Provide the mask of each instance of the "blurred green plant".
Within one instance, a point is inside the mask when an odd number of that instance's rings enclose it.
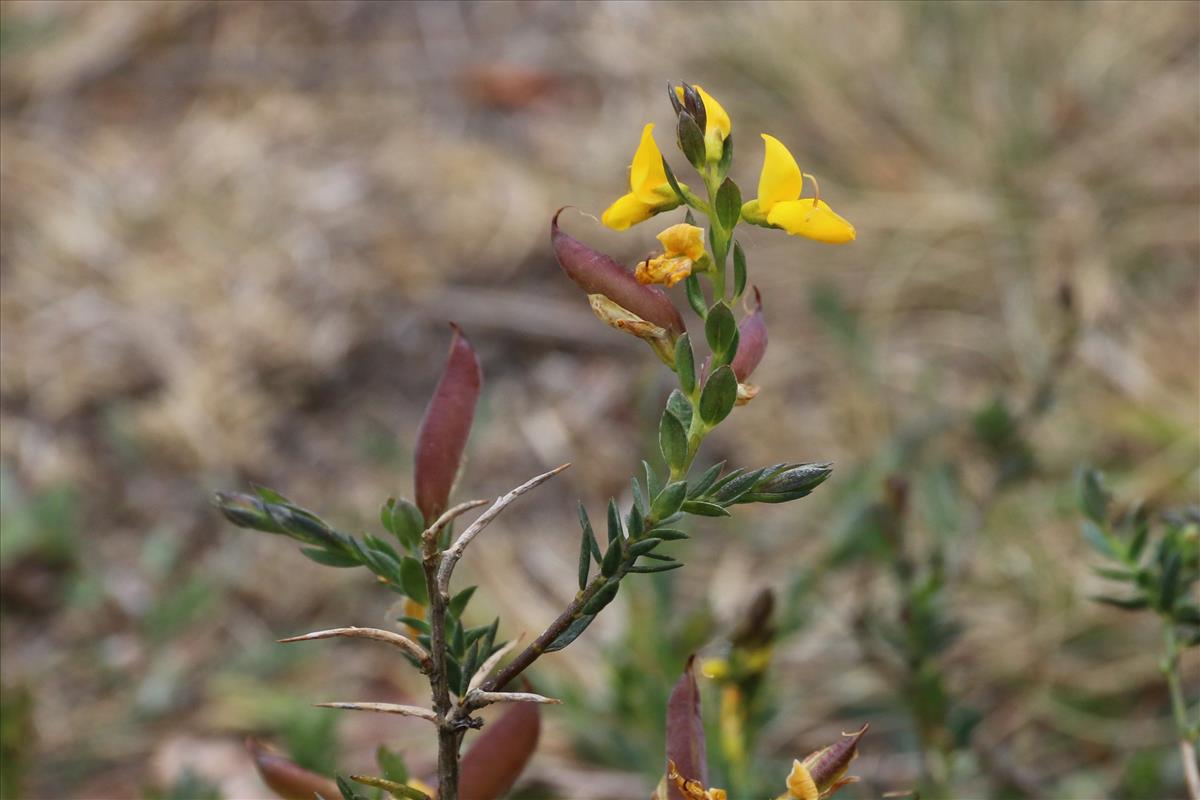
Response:
[[[1152,611],[1160,620],[1163,642],[1159,664],[1165,680],[1189,797],[1200,800],[1200,768],[1197,764],[1200,739],[1200,697],[1194,711],[1189,710],[1183,687],[1180,659],[1185,648],[1200,646],[1200,596],[1196,593],[1200,577],[1200,508],[1188,508],[1153,516],[1140,504],[1117,516],[1112,509],[1112,496],[1104,485],[1102,475],[1094,469],[1083,469],[1079,479],[1079,506],[1083,513],[1082,534],[1087,544],[1108,563],[1092,568],[1097,575],[1122,586],[1122,592],[1093,596],[1095,601],[1130,612]]]

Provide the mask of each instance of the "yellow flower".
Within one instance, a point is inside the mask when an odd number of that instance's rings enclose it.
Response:
[[[836,213],[818,197],[800,199],[804,176],[792,155],[780,141],[767,134],[761,134],[765,144],[764,162],[759,181],[758,197],[743,206],[743,218],[754,224],[778,227],[790,234],[832,244],[838,244],[854,241],[856,234],[853,225]]]
[[[716,99],[711,96],[697,84],[691,84],[700,96],[705,108],[706,120],[705,130],[706,154],[709,161],[717,161],[721,158],[724,140],[730,136],[732,124],[729,115]],[[674,91],[681,102],[684,98],[684,90],[682,86],[677,86]]]
[[[633,158],[630,170],[630,192],[624,195],[611,205],[602,215],[602,223],[613,230],[624,230],[661,212],[677,207],[681,202],[668,183],[661,153],[653,137],[654,123],[648,123],[644,128],[639,145]]]
[[[662,283],[669,287],[688,277],[692,272],[694,264],[705,255],[704,230],[696,226],[684,223],[680,223],[670,227],[656,235],[665,250],[663,254],[639,263],[635,271],[635,276],[639,283],[645,284]]]

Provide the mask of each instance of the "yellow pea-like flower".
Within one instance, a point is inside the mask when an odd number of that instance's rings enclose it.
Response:
[[[759,181],[758,197],[743,206],[743,218],[755,224],[778,227],[790,234],[832,244],[848,243],[857,237],[853,225],[836,213],[820,197],[800,199],[804,175],[791,153],[777,138],[762,133],[765,147],[764,161]]]
[[[656,214],[677,207],[681,202],[668,183],[661,153],[653,137],[654,123],[649,123],[644,126],[640,142],[632,161],[630,169],[630,191],[612,204],[603,214],[601,220],[604,225],[615,230],[624,230],[651,217]]]
[[[635,271],[635,277],[639,283],[646,284],[660,283],[670,287],[691,275],[695,264],[705,255],[704,232],[701,228],[685,223],[680,223],[670,227],[656,235],[664,249],[664,253],[639,263]]]

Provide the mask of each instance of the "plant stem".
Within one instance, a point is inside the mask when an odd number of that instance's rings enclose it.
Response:
[[[608,581],[618,578],[606,578],[598,574],[572,601],[567,607],[538,637],[492,678],[484,682],[481,688],[485,691],[496,691],[504,688],[523,672],[544,653],[546,648],[552,643],[577,619],[582,615],[582,608]]]
[[[1189,721],[1179,673],[1180,650],[1172,619],[1167,616],[1164,620],[1164,634],[1165,652],[1162,668],[1168,687],[1174,719],[1179,739],[1179,746],[1190,799],[1200,800],[1200,768],[1197,764],[1197,735]]]
[[[437,546],[437,536],[428,536],[423,543],[423,558],[422,563],[430,605],[430,623],[431,627],[430,652],[432,659],[432,668],[429,675],[433,709],[437,716],[438,740],[438,800],[458,800],[459,758],[459,735],[452,722],[450,692],[446,668],[446,633],[445,629],[446,603],[438,588],[438,573],[442,556]]]

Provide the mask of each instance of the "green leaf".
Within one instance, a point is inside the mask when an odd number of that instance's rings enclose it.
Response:
[[[381,745],[376,752],[376,762],[386,779],[400,783],[407,783],[409,776],[407,766],[402,756]]]
[[[722,154],[717,166],[717,174],[722,180],[728,173],[732,162],[733,154],[733,148],[732,135],[729,135],[724,138],[723,145]]]
[[[1159,590],[1158,610],[1169,615],[1173,610],[1180,586],[1180,574],[1182,566],[1182,560],[1179,552],[1172,552],[1168,558],[1163,568]]]
[[[702,419],[708,427],[715,427],[728,415],[734,406],[737,395],[737,380],[730,365],[725,365],[717,369],[705,384],[699,404],[699,411]]]
[[[1122,598],[1106,596],[1093,596],[1091,599],[1097,602],[1116,607],[1125,610],[1139,610],[1147,608],[1149,604],[1148,598],[1142,597]]]
[[[745,291],[748,278],[746,257],[742,248],[739,242],[735,240],[733,244],[734,288],[734,298],[740,297]]]
[[[587,615],[595,615],[612,601],[616,597],[620,585],[619,581],[611,581],[600,588],[584,605],[582,609],[583,613]]]
[[[620,540],[609,544],[601,563],[601,574],[606,577],[612,577],[618,570],[623,559],[623,548]]]
[[[656,573],[670,571],[684,566],[683,562],[642,565],[634,565],[628,569],[629,572],[642,574],[651,573]]]
[[[636,542],[630,545],[628,553],[631,560],[639,556],[645,555],[649,553],[662,542],[661,538],[650,537]]]
[[[425,634],[431,633],[431,627],[427,621],[423,619],[409,616],[402,616],[397,618],[397,621]]]
[[[696,515],[712,517],[724,517],[731,516],[729,512],[721,506],[713,503],[696,500],[687,500],[682,505],[682,510],[687,513]],[[656,534],[661,533],[656,530]]]
[[[579,589],[582,590],[586,587],[589,576],[592,553],[592,545],[594,545],[594,537],[590,537],[590,524],[581,531],[580,550],[578,564],[578,581]]]
[[[694,356],[690,342],[690,334],[684,333],[677,341],[675,353],[675,370],[679,378],[680,385],[684,393],[690,395],[694,392],[696,383]]]
[[[643,493],[639,482],[636,477],[631,477],[631,487],[634,505],[641,511],[646,511],[649,507],[645,494]]]
[[[719,488],[709,493],[709,497],[718,504],[728,506],[736,503],[757,484],[761,481],[763,474],[766,470],[760,469],[745,473],[730,481],[726,482]]]
[[[672,190],[677,196],[681,203],[687,204],[687,200],[680,187],[671,167],[663,156],[662,161],[667,181]]]
[[[706,147],[703,133],[695,120],[688,113],[680,113],[677,122],[677,143],[680,149],[691,164],[698,170],[704,167],[706,160]]]
[[[697,315],[703,320],[707,315],[708,306],[698,275],[690,275],[685,281],[686,296],[689,303]]]
[[[265,503],[283,505],[293,505],[292,501],[274,490],[257,484],[251,483],[251,487],[255,492]]]
[[[707,468],[697,481],[690,485],[687,497],[690,499],[694,499],[704,494],[714,483],[718,477],[726,462],[721,461]]]
[[[1117,553],[1112,541],[1104,531],[1092,520],[1088,519],[1083,521],[1081,525],[1084,538],[1092,548],[1101,554],[1111,558],[1117,558]]]
[[[647,490],[648,494],[652,497],[656,497],[662,490],[662,484],[656,473],[647,462],[643,459],[642,463],[644,471]]]
[[[688,486],[686,481],[676,481],[668,486],[654,499],[651,509],[650,516],[654,521],[666,519],[676,513],[680,508],[687,496]]]
[[[690,538],[688,534],[676,529],[662,528],[656,528],[653,532],[655,536],[666,541],[684,540]]]
[[[424,530],[424,522],[421,512],[413,503],[405,499],[401,498],[395,501],[391,514],[391,520],[392,526],[389,530],[395,535],[402,545],[410,551],[415,551],[419,549],[421,536]]]
[[[666,410],[674,416],[675,416],[685,430],[690,427],[692,419],[693,411],[691,402],[677,389],[672,391],[668,398],[666,406]]]
[[[572,643],[591,623],[594,618],[594,614],[587,614],[576,619],[552,642],[545,649],[545,653],[555,652],[563,649]]]
[[[338,552],[316,548],[301,548],[301,553],[313,561],[326,566],[342,568],[359,566],[361,562],[353,556]]]
[[[714,354],[714,358],[722,364],[727,363],[732,357],[731,349],[737,330],[737,324],[729,307],[722,302],[718,302],[711,308],[705,321],[705,333],[707,342]]]
[[[422,605],[429,605],[429,599],[424,572],[421,564],[417,559],[406,555],[400,565],[400,573],[403,587],[407,595],[416,602]]]
[[[607,543],[610,547],[613,543],[620,543],[624,540],[620,513],[615,500],[610,499],[607,511]]]
[[[630,539],[640,537],[644,530],[644,518],[640,507],[635,503],[631,508],[627,520],[627,529]]]
[[[583,537],[587,540],[592,554],[597,563],[601,562],[602,555],[586,510],[586,509],[581,501],[578,506],[579,520]]]
[[[449,600],[448,607],[449,611],[456,617],[461,617],[476,590],[477,586],[469,586],[456,594]]]
[[[1099,525],[1103,525],[1107,522],[1110,495],[1104,486],[1101,473],[1093,469],[1084,469],[1081,474],[1079,484],[1079,498],[1080,508],[1087,517]]]
[[[672,470],[681,469],[687,461],[688,451],[687,435],[683,426],[675,415],[666,410],[663,414],[660,421],[659,436],[660,449],[666,463]]]
[[[719,188],[714,199],[715,210],[717,218],[722,228],[726,231],[732,231],[740,217],[742,202],[740,189],[732,179],[726,178]]]

